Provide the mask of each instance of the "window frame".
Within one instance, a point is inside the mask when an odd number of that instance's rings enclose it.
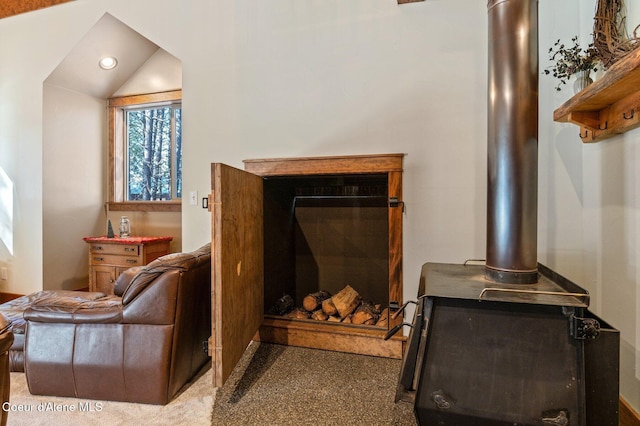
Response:
[[[107,102],[108,114],[109,169],[109,194],[108,207],[110,211],[131,211],[182,212],[182,199],[167,201],[160,200],[154,201],[131,201],[125,200],[126,158],[125,151],[126,140],[125,111],[131,107],[154,104],[171,103],[182,100],[182,90],[109,98]],[[172,169],[172,176],[177,172]]]

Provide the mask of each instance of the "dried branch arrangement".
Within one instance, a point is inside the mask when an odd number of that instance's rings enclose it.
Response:
[[[607,68],[628,54],[636,48],[640,47],[640,38],[637,34],[640,25],[634,29],[632,37],[628,36],[625,25],[625,18],[622,13],[623,5],[623,0],[598,0],[594,21],[594,28],[593,32],[594,46],[605,68]]]

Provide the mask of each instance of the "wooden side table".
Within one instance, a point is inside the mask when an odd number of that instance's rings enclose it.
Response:
[[[113,294],[115,281],[123,271],[131,267],[145,265],[161,256],[168,254],[171,241],[174,237],[145,236],[141,237],[112,238],[102,237],[86,237],[82,239],[89,244],[89,290],[102,292],[108,295]]]

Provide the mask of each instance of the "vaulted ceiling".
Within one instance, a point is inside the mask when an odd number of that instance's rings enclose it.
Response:
[[[116,90],[125,82],[135,74],[137,70],[159,50],[158,46],[125,24],[106,12],[102,17],[91,29],[73,48],[54,70],[47,79],[47,83],[90,95],[100,99],[105,99],[113,95]],[[116,58],[119,66],[111,70],[105,71],[98,66],[99,60],[106,55]]]
[[[72,1],[73,0],[2,0],[0,3],[0,19],[19,14],[27,12]]]

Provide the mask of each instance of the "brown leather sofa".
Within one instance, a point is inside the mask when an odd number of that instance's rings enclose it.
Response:
[[[61,298],[72,298],[80,302],[100,299],[105,297],[105,294],[100,292],[84,292],[64,290],[45,290],[22,296],[4,303],[0,305],[0,315],[3,315],[9,323],[9,328],[12,332],[14,337],[13,342],[9,351],[9,366],[11,372],[24,372],[24,346],[26,326],[26,322],[23,316],[25,310],[38,300],[41,303],[48,303],[44,300],[53,300]]]
[[[157,404],[166,404],[210,360],[202,347],[211,334],[211,277],[210,244],[194,252],[171,254],[160,258],[143,267],[132,268],[121,275],[116,282],[114,296],[107,296],[93,300],[64,297],[52,297],[36,300],[23,312],[27,324],[24,348],[25,372],[29,389],[32,394]]]
[[[14,339],[13,334],[10,328],[10,324],[0,313],[0,396],[2,400],[2,404],[9,401],[10,391],[10,382],[9,359],[8,353]],[[8,416],[8,410],[2,409],[0,416],[0,425],[6,425]]]

